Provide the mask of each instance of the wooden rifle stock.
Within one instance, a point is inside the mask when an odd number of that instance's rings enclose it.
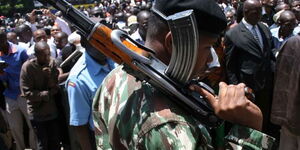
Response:
[[[124,63],[130,66],[132,69],[137,70],[136,66],[132,64],[133,59],[128,55],[121,50],[112,42],[111,38],[111,34],[112,30],[106,26],[102,24],[99,24],[91,34],[89,39],[89,43],[98,50],[105,55],[109,57],[117,63],[120,64]],[[144,50],[136,46],[132,43],[126,40],[123,40],[123,43],[126,47],[139,54],[142,55],[144,54]]]

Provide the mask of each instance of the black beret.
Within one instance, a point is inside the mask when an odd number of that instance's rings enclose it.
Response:
[[[178,12],[190,9],[193,9],[194,11],[198,26],[198,28],[199,32],[203,31],[207,33],[215,35],[219,35],[225,29],[227,25],[227,21],[225,15],[222,10],[218,5],[215,0],[156,0],[153,7],[158,10],[162,13],[167,16],[172,15]]]

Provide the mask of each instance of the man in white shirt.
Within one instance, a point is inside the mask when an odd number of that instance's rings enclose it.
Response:
[[[26,49],[27,50],[34,44],[33,35],[32,31],[30,27],[31,26],[25,25],[27,24],[23,24],[16,27],[15,31],[17,34],[19,41],[18,40],[18,45]]]
[[[137,17],[137,21],[139,25],[138,26],[138,30],[137,30],[131,35],[131,39],[132,38],[139,43],[144,45],[146,39],[146,35],[147,29],[148,19],[150,16],[150,12],[146,11],[142,11],[138,13]]]
[[[48,41],[50,40],[47,40],[47,36],[45,31],[41,29],[39,29],[37,30],[33,33],[34,42],[36,43],[43,40],[43,41],[47,41],[48,45],[52,44]],[[34,54],[34,48],[35,44],[34,44],[27,50],[27,54],[29,58],[30,59],[35,57]],[[55,59],[56,57],[57,59],[57,55],[56,48],[54,50],[54,48],[50,46],[50,51],[51,57]]]

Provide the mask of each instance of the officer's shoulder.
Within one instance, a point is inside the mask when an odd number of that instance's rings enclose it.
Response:
[[[103,83],[108,83],[106,82],[110,83],[111,81],[115,81],[117,78],[117,82],[118,81],[122,79],[127,79],[131,77],[132,79],[132,76],[125,71],[123,69],[124,66],[122,65],[118,65],[120,66],[116,66],[112,71],[110,71],[103,81]],[[112,83],[116,84],[118,83],[114,82]]]
[[[79,78],[77,77],[83,72],[86,67],[86,66],[85,62],[81,60],[83,58],[80,58],[72,68],[70,72],[69,77],[75,78]]]

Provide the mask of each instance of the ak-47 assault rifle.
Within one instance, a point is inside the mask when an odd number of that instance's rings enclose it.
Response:
[[[213,110],[203,97],[196,93],[189,90],[187,86],[190,81],[197,60],[199,36],[198,33],[197,24],[192,10],[183,11],[167,17],[154,9],[157,14],[165,19],[168,23],[172,33],[173,49],[169,67],[160,61],[154,56],[154,52],[150,49],[143,46],[134,41],[125,33],[119,30],[113,30],[102,24],[98,23],[96,24],[75,8],[65,0],[38,0],[45,5],[50,4],[55,8],[63,12],[64,18],[73,23],[82,36],[86,38],[92,46],[108,57],[109,57],[117,63],[124,65],[124,70],[135,77],[139,80],[147,82],[159,89],[169,96],[173,97],[172,100],[183,108],[203,124],[209,127],[215,127],[221,124],[223,121],[216,116]],[[210,87],[200,82],[194,82],[213,94],[214,92]]]

